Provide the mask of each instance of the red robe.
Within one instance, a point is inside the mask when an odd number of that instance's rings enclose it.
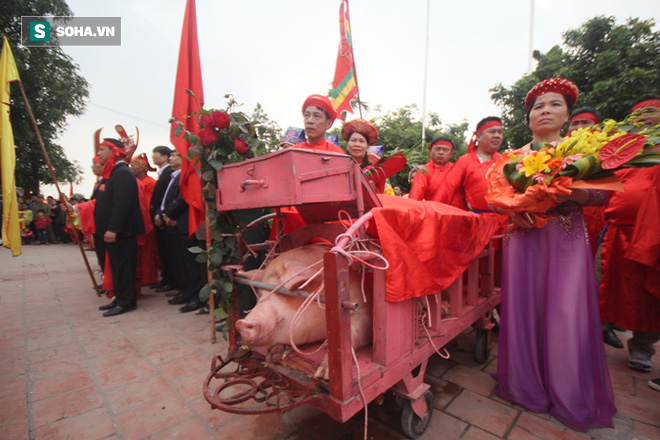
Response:
[[[439,195],[439,202],[450,204],[459,208],[480,211],[490,211],[490,208],[486,202],[485,197],[488,191],[487,181],[485,176],[490,167],[502,156],[498,153],[494,153],[492,160],[481,163],[476,152],[472,152],[459,157],[454,166],[447,175],[443,186]],[[463,191],[463,200],[456,201],[455,193]]]
[[[146,175],[141,179],[137,179],[140,207],[145,228],[145,234],[138,236],[138,263],[136,275],[138,286],[146,286],[158,283],[157,260],[158,253],[153,223],[151,219],[150,210],[151,199],[156,183],[154,179]]]
[[[426,173],[418,171],[414,178],[411,190],[409,194],[409,198],[415,200],[422,200],[439,201],[439,194],[449,170],[451,170],[454,164],[450,162],[443,166],[438,166],[431,160],[423,166],[427,169]]]
[[[627,169],[615,173],[623,183],[624,191],[613,194],[605,211],[609,224],[602,246],[602,262],[603,276],[599,289],[599,300],[602,321],[612,323],[629,330],[643,332],[660,332],[660,234],[658,230],[660,214],[660,165],[649,168]]]
[[[308,150],[312,150],[332,152],[343,154],[346,154],[346,152],[336,145],[332,143],[327,141],[326,139],[323,139],[318,142],[314,144],[310,144],[306,142],[300,143],[293,146],[292,148],[299,148]]]

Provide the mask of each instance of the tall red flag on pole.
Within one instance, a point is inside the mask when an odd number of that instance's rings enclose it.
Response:
[[[172,116],[175,120],[182,121],[186,130],[196,134],[200,131],[197,114],[203,105],[204,101],[196,18],[195,0],[187,0],[182,32],[174,96]],[[201,183],[197,170],[200,166],[197,157],[191,163],[186,156],[190,143],[182,137],[174,135],[177,124],[172,122],[170,140],[182,157],[182,162],[180,182],[180,191],[184,199],[189,204],[189,235],[193,234],[204,221],[205,217]],[[190,95],[187,90],[191,91],[194,96]]]
[[[339,115],[343,111],[354,113],[350,102],[358,93],[358,87],[353,50],[349,11],[348,0],[341,0],[339,16],[340,32],[340,42],[336,65],[335,74],[330,93],[330,98]]]

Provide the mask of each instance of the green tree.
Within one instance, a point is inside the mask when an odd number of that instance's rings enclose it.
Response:
[[[39,127],[44,144],[54,168],[58,179],[64,182],[76,182],[80,180],[81,169],[78,164],[67,159],[63,148],[54,141],[65,129],[67,116],[77,116],[83,114],[88,96],[88,82],[78,74],[79,69],[72,59],[58,47],[44,47],[32,48],[20,47],[21,16],[69,16],[74,15],[64,0],[4,0],[0,6],[0,38],[6,36],[11,46],[22,83]],[[17,85],[12,85],[11,120],[16,146],[16,185],[36,192],[41,183],[53,183],[37,141],[36,135]]]
[[[539,62],[534,72],[521,78],[510,87],[497,84],[492,90],[492,98],[503,110],[503,120],[506,141],[515,147],[520,147],[531,140],[531,133],[527,127],[524,99],[530,88],[540,80],[553,77],[561,77],[574,81],[582,92],[575,107],[588,105],[597,109],[603,117],[621,120],[628,114],[635,101],[647,95],[660,95],[660,32],[652,30],[655,24],[653,20],[628,19],[625,24],[616,24],[614,17],[599,16],[588,20],[579,28],[569,30],[563,34],[563,48],[557,45],[544,54],[534,51],[534,58]]]

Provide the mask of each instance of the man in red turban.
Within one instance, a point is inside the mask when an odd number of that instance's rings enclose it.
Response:
[[[304,128],[306,137],[306,141],[298,144],[292,148],[296,148],[325,151],[346,154],[341,148],[325,139],[325,134],[332,126],[336,117],[336,112],[329,98],[317,94],[309,96],[304,102],[302,109],[304,120]]]

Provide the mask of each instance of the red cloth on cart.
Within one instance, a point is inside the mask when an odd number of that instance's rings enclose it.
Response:
[[[495,218],[477,215],[445,204],[427,201],[422,202],[393,196],[378,195],[384,207],[371,209],[375,221],[370,224],[368,231],[370,235],[378,237],[385,257],[390,265],[386,275],[386,301],[397,302],[440,292],[449,286],[469,265],[478,254],[483,250],[499,227],[499,223]]]

